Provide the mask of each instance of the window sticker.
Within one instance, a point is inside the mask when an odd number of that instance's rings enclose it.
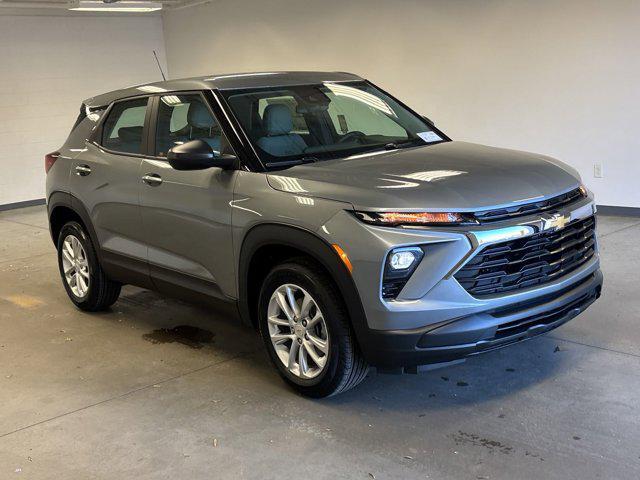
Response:
[[[438,135],[438,134],[432,131],[429,131],[425,132],[418,132],[417,135],[426,142],[429,143],[435,142],[444,140]]]

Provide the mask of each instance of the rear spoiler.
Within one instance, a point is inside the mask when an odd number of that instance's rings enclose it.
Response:
[[[106,109],[108,106],[93,107],[89,107],[83,102],[80,107],[80,111],[78,116],[71,130],[72,133],[82,121],[89,115],[93,113],[99,112]]]

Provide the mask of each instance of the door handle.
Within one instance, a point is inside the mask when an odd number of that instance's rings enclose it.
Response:
[[[159,186],[162,182],[162,178],[157,174],[150,174],[143,175],[142,179],[144,182],[151,186]]]
[[[75,167],[76,174],[80,176],[86,176],[90,174],[91,173],[91,169],[88,165],[84,164],[80,164]]]

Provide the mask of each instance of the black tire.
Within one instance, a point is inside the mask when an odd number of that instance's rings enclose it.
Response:
[[[304,258],[288,260],[287,263],[274,267],[264,281],[260,292],[258,308],[260,332],[271,360],[283,379],[296,390],[306,396],[316,398],[328,397],[349,390],[363,381],[368,373],[369,367],[359,352],[353,333],[350,327],[349,318],[342,298],[328,275],[314,263]],[[288,283],[298,285],[311,294],[323,314],[330,340],[329,344],[328,361],[322,372],[316,378],[303,379],[291,373],[280,360],[271,341],[267,319],[267,311],[270,298],[277,288]]]
[[[59,235],[57,243],[58,255],[58,262],[61,278],[65,289],[72,302],[81,310],[93,312],[107,309],[117,301],[121,290],[121,284],[110,280],[105,274],[100,265],[93,245],[89,236],[82,225],[74,220],[65,224],[62,228]],[[75,236],[85,251],[89,268],[89,280],[88,291],[84,296],[80,297],[73,292],[66,280],[64,272],[62,256],[62,250],[65,238],[70,235]]]

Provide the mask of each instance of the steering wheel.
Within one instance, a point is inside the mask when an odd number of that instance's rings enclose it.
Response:
[[[353,131],[344,135],[337,143],[340,144],[351,142],[356,142],[360,143],[364,138],[366,136],[363,132],[359,131]]]

